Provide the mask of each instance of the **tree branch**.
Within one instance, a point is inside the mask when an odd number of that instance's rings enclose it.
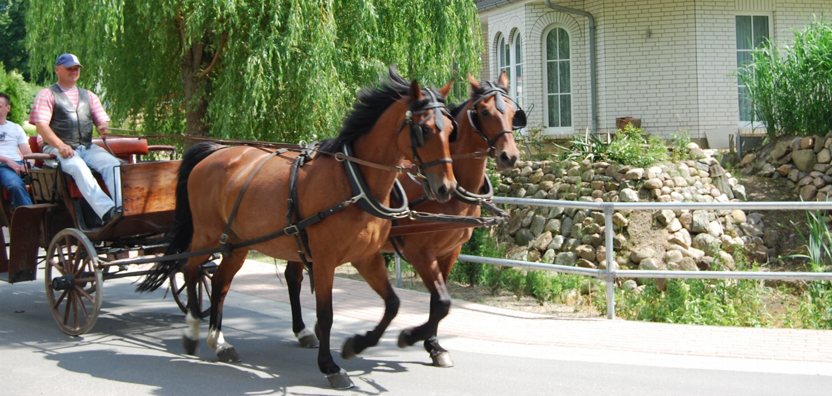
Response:
[[[200,73],[200,77],[202,78],[206,77],[211,71],[218,61],[222,53],[226,47],[228,38],[228,34],[227,31],[222,33],[220,45],[209,65]]]

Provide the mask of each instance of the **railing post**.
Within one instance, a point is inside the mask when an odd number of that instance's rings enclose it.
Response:
[[[403,287],[402,275],[401,270],[401,259],[400,257],[397,253],[395,256],[394,254],[394,259],[396,278],[396,287],[401,288]]]
[[[615,284],[616,262],[614,258],[614,249],[613,238],[614,234],[613,223],[613,217],[614,209],[612,204],[606,204],[604,207],[605,241],[606,279],[607,319],[615,319]]]

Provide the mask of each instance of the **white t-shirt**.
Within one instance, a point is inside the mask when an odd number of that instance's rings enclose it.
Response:
[[[19,145],[24,144],[28,144],[27,136],[21,126],[13,122],[7,120],[4,124],[0,125],[0,156],[4,156],[15,161],[21,161],[22,159],[19,150]]]

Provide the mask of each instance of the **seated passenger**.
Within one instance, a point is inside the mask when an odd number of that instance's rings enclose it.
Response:
[[[58,82],[50,87],[42,89],[35,98],[30,114],[30,123],[36,126],[38,134],[44,139],[43,152],[55,155],[63,171],[72,176],[79,190],[90,206],[102,221],[107,222],[121,208],[120,174],[117,168],[119,161],[104,149],[92,143],[92,129],[95,124],[100,136],[105,136],[108,132],[109,117],[105,111],[98,97],[92,92],[76,87],[82,65],[75,55],[66,53],[56,58],[55,71]],[[98,184],[90,169],[96,170],[102,177],[107,188],[114,198],[109,197]]]
[[[8,120],[7,117],[11,109],[11,99],[9,95],[0,92],[0,185],[9,191],[12,207],[17,207],[23,205],[31,205],[32,201],[26,189],[24,182],[21,177],[27,172],[25,165],[20,154],[31,154],[26,135],[22,128],[17,124]]]

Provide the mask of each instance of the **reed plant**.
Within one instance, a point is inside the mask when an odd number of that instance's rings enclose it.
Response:
[[[740,80],[746,85],[760,121],[764,121],[769,136],[825,134],[832,129],[832,24],[817,18],[802,31],[796,32],[793,45],[780,49],[771,40],[753,53],[753,63],[738,71]]]

